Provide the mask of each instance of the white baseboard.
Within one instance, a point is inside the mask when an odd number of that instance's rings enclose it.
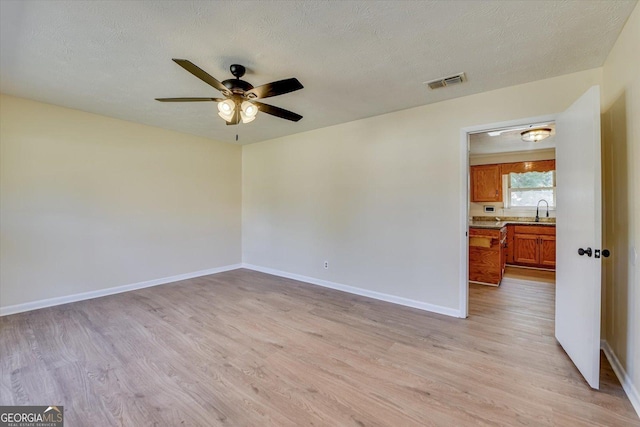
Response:
[[[157,279],[126,285],[70,295],[41,300],[3,307],[0,307],[0,317],[13,314],[79,301],[130,291],[189,279],[237,269],[241,268],[241,264],[236,264],[188,273]]]
[[[619,360],[606,340],[601,340],[601,347],[604,353],[613,369],[630,401],[639,417],[640,417],[640,395],[625,370],[621,365]]]
[[[378,292],[310,277],[269,268],[243,263],[242,268],[248,269],[290,279],[341,291],[374,299],[419,309],[440,314],[456,317],[461,317],[459,310],[413,300],[406,298]]]

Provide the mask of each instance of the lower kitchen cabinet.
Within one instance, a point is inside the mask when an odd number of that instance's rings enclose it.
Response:
[[[513,264],[526,266],[555,269],[556,261],[556,244],[555,227],[549,226],[522,226],[514,225],[513,252]]]
[[[514,234],[514,264],[539,264],[539,236],[534,234]]]
[[[556,239],[555,235],[551,236],[549,235],[540,235],[540,265],[546,267],[555,269],[556,263]]]
[[[503,277],[506,260],[506,227],[498,229],[473,228],[472,226],[469,230],[469,280],[473,282],[498,286]]]

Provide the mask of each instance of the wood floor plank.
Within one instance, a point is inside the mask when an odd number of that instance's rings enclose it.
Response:
[[[456,319],[247,270],[237,270],[206,277],[0,318],[0,405],[64,404],[68,425],[125,426],[137,425],[240,426],[446,426],[457,425],[498,426],[526,425],[545,426],[640,426],[640,422],[606,359],[602,361],[601,391],[591,390],[554,338],[554,283],[507,282],[499,287],[470,285],[469,319]]]

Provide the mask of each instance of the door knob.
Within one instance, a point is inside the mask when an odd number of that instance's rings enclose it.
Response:
[[[610,251],[608,249],[604,249],[603,251],[602,249],[602,256],[606,258],[610,256]]]
[[[578,249],[578,253],[581,257],[582,256],[586,254],[589,257],[593,256],[592,255],[592,250],[589,246],[586,250],[581,248]]]

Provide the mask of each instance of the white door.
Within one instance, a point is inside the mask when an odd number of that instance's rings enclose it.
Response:
[[[556,304],[555,333],[557,339],[592,388],[599,389],[601,298],[601,260],[598,255],[601,248],[601,170],[600,113],[600,88],[594,85],[568,109],[559,115],[556,124],[557,216],[557,233]],[[586,251],[583,255],[579,255],[579,249]]]

